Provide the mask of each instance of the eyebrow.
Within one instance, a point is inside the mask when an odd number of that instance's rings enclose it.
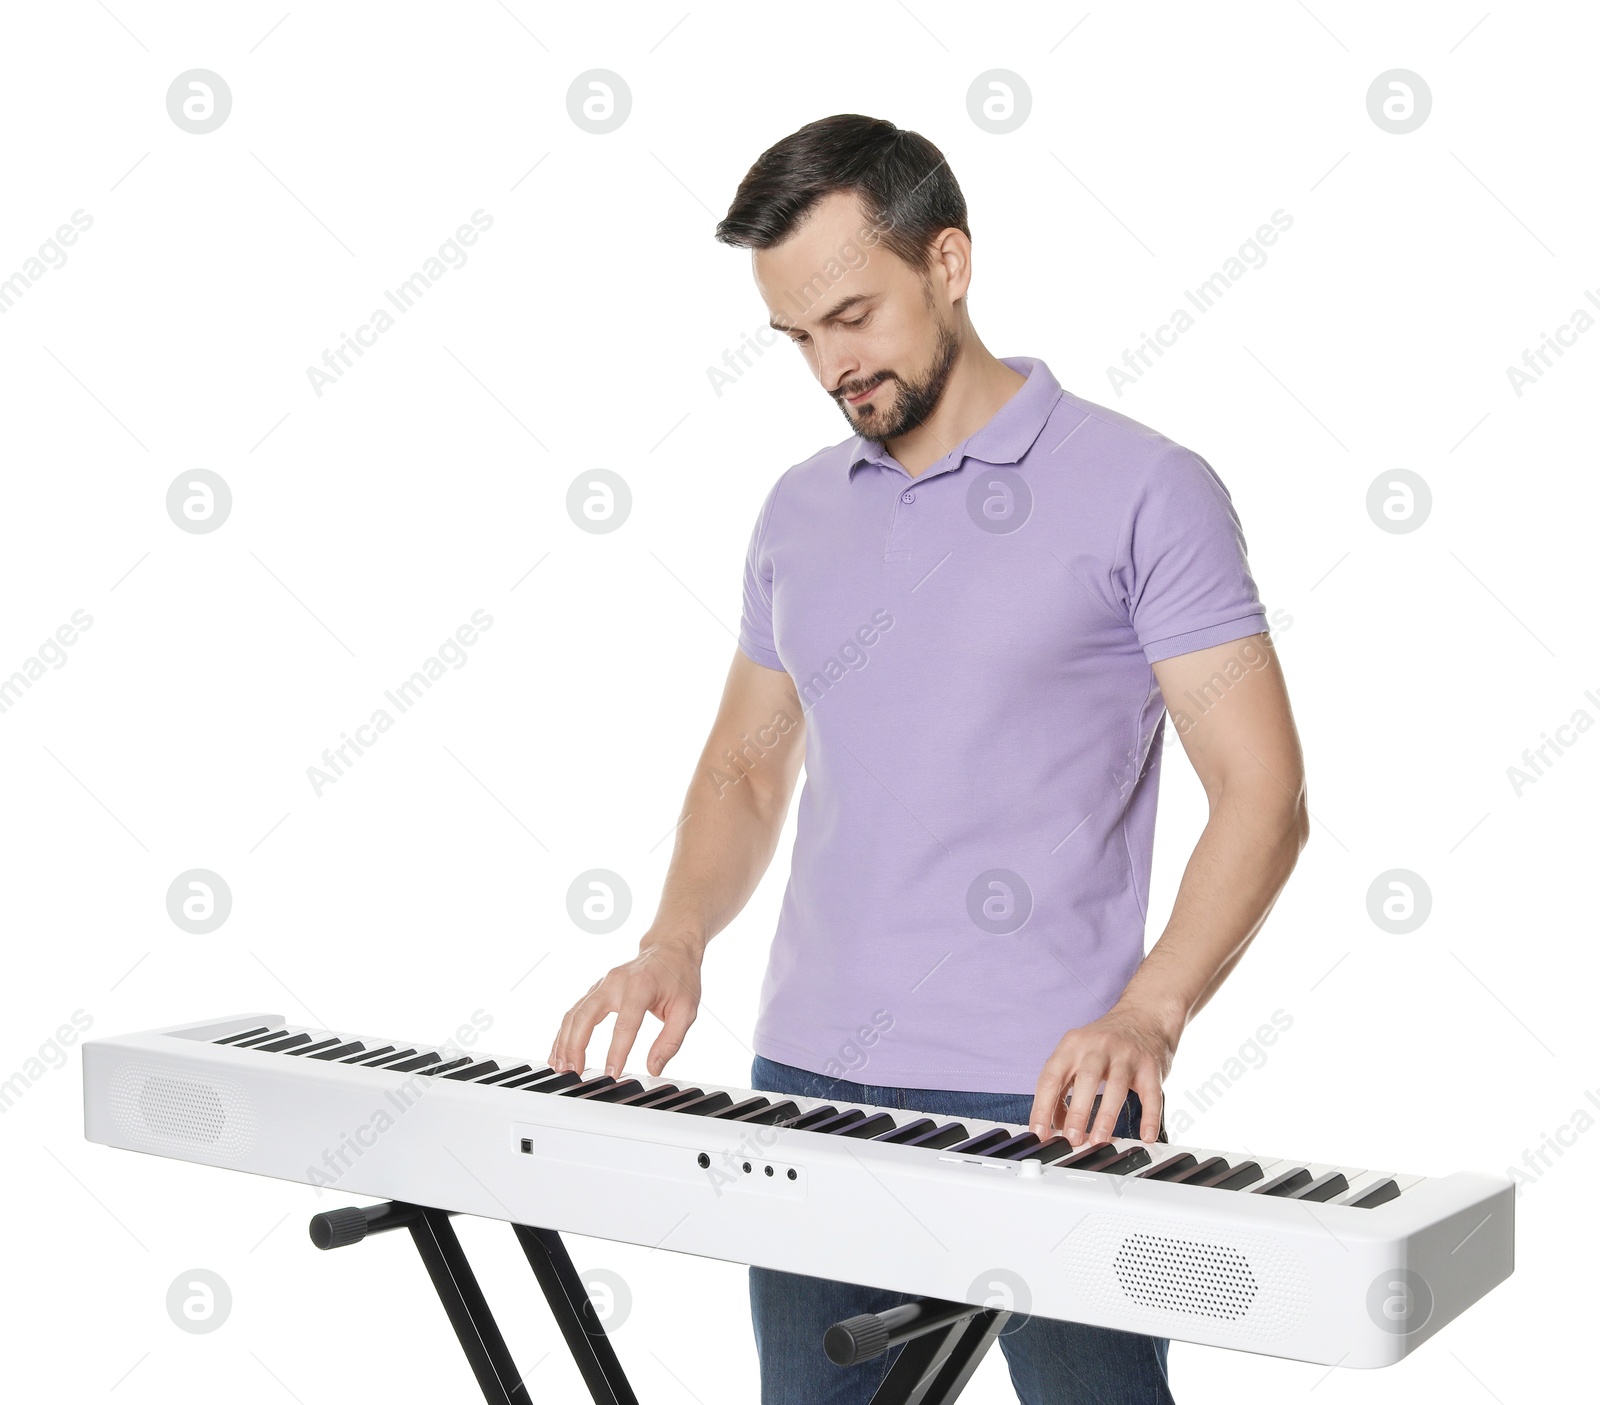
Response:
[[[846,312],[851,310],[859,304],[869,301],[877,294],[859,293],[845,297],[822,316],[821,321],[825,323],[836,321]],[[795,324],[781,323],[775,317],[769,320],[769,326],[780,332],[788,332],[797,329]]]

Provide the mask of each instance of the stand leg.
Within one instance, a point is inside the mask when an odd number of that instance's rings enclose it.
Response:
[[[519,1225],[512,1226],[596,1405],[637,1405],[637,1401],[588,1295],[557,1232]]]
[[[987,1309],[966,1320],[952,1324],[940,1334],[931,1334],[905,1344],[896,1364],[872,1398],[871,1405],[950,1405],[958,1398],[982,1358],[1001,1331],[1011,1314]]]
[[[519,1373],[445,1212],[423,1209],[407,1226],[467,1358],[489,1405],[527,1405]]]

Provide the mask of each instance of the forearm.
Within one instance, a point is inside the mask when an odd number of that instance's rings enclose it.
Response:
[[[740,912],[759,883],[774,855],[788,807],[788,790],[758,789],[750,772],[742,773],[715,759],[707,749],[688,788],[656,916],[640,947],[664,940],[685,941],[698,952]]]
[[[1233,786],[1220,792],[1183,875],[1170,918],[1162,935],[1129,982],[1118,1004],[1157,1022],[1174,1044],[1186,1025],[1220,987],[1260,929],[1292,871],[1308,835],[1308,818],[1301,798],[1272,785]]]

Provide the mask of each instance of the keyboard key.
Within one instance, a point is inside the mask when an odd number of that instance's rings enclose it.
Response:
[[[806,1130],[817,1123],[838,1115],[838,1109],[829,1104],[806,1112],[795,1118],[776,1124],[794,1130]]]
[[[308,1057],[316,1060],[327,1061],[344,1058],[353,1054],[364,1052],[365,1046],[356,1040],[335,1045],[335,1047],[314,1053],[308,1052]]]
[[[420,1071],[427,1075],[436,1077],[446,1075],[451,1071],[464,1068],[470,1065],[472,1061],[469,1057],[464,1056],[443,1062],[435,1066],[429,1066]]]
[[[1306,1168],[1300,1167],[1284,1172],[1257,1188],[1254,1193],[1271,1196],[1286,1197],[1310,1182],[1312,1178],[1311,1172]]]
[[[605,1103],[615,1102],[635,1092],[641,1091],[642,1085],[638,1079],[627,1079],[616,1083],[609,1087],[585,1094],[572,1094],[584,1100]]]
[[[440,1062],[440,1054],[431,1051],[405,1058],[398,1062],[392,1062],[384,1061],[389,1070],[407,1073],[423,1069],[429,1066]]]
[[[797,1116],[800,1112],[799,1106],[791,1100],[784,1100],[763,1109],[737,1117],[732,1120],[761,1125],[777,1125]]]
[[[840,1134],[847,1137],[867,1139],[877,1137],[882,1133],[895,1127],[894,1119],[888,1112],[878,1112],[843,1130]]]
[[[729,1106],[732,1102],[731,1096],[726,1091],[718,1091],[673,1105],[671,1110],[691,1115],[704,1116]]]
[[[911,1142],[924,1133],[932,1131],[936,1125],[933,1119],[928,1117],[921,1117],[903,1124],[892,1131],[878,1136],[877,1141],[893,1144],[903,1144]]]
[[[1054,1163],[1058,1167],[1082,1170],[1101,1170],[1109,1163],[1119,1158],[1122,1154],[1112,1142],[1093,1144],[1082,1149],[1074,1154]]]
[[[676,1095],[681,1090],[675,1085],[667,1083],[643,1091],[619,1098],[619,1105],[635,1107],[649,1106],[670,1096]]]
[[[953,1121],[902,1144],[933,1150],[943,1150],[969,1137],[968,1131],[964,1124]]]
[[[1218,1189],[1236,1191],[1261,1179],[1263,1174],[1259,1164],[1254,1161],[1246,1161],[1230,1168],[1224,1166],[1205,1175],[1186,1179],[1184,1183]]]
[[[470,1081],[498,1071],[499,1065],[494,1060],[487,1060],[445,1073],[440,1076],[453,1081]]]
[[[385,1056],[401,1057],[394,1045],[386,1045],[381,1048],[364,1050],[354,1056],[346,1058],[341,1061],[351,1064],[366,1063],[371,1064]]]
[[[321,1041],[298,1047],[284,1050],[286,1054],[293,1056],[303,1056],[331,1048],[338,1045],[340,1041],[337,1037],[331,1037]]]
[[[1074,1149],[1069,1141],[1064,1136],[1052,1136],[1037,1147],[1008,1159],[1020,1161],[1038,1160],[1048,1164],[1072,1154]]]
[[[1335,1171],[1324,1174],[1292,1194],[1289,1198],[1297,1200],[1320,1203],[1325,1202],[1349,1189],[1348,1180],[1343,1173]]]
[[[950,1152],[972,1155],[983,1154],[1003,1142],[1009,1140],[1012,1135],[1005,1127],[989,1129],[949,1148]]]
[[[652,1108],[656,1110],[675,1110],[683,1105],[705,1096],[704,1090],[698,1087],[690,1087],[676,1091],[671,1095],[651,1104]]]
[[[1116,1157],[1094,1168],[1105,1174],[1126,1175],[1147,1166],[1151,1160],[1150,1153],[1145,1146],[1140,1145],[1129,1148]]]
[[[1225,1172],[1229,1169],[1229,1164],[1222,1156],[1211,1156],[1188,1169],[1170,1177],[1171,1182],[1191,1185],[1201,1183],[1214,1173]]]
[[[261,1034],[257,1034],[240,1040],[235,1046],[241,1048],[258,1047],[285,1034],[287,1030],[280,1029]]]
[[[750,1113],[762,1110],[771,1105],[771,1100],[758,1095],[743,1100],[710,1115],[714,1118],[728,1120],[738,1120]]]
[[[1139,1178],[1163,1181],[1174,1180],[1197,1165],[1197,1159],[1191,1152],[1178,1154],[1159,1163],[1151,1169],[1141,1172]]]
[[[352,1061],[368,1067],[388,1067],[417,1053],[416,1049],[394,1050],[391,1045],[389,1049],[378,1051],[370,1056],[364,1056]]]
[[[213,1042],[220,1045],[228,1045],[250,1037],[270,1033],[267,1026],[259,1026],[254,1028],[238,1032]]]
[[[1378,1182],[1351,1198],[1339,1203],[1358,1208],[1372,1208],[1398,1197],[1400,1192],[1395,1180],[1389,1178]]]
[[[520,1091],[543,1093],[559,1093],[576,1085],[583,1080],[580,1072],[573,1070],[537,1080],[517,1080],[520,1084]]]
[[[581,1097],[589,1093],[598,1091],[614,1086],[618,1081],[614,1076],[602,1074],[586,1080],[582,1080],[563,1091],[561,1095],[568,1097]]]
[[[841,1132],[853,1124],[865,1120],[866,1114],[861,1108],[852,1108],[810,1125],[806,1130],[826,1134]]]
[[[506,1084],[510,1079],[519,1078],[533,1072],[531,1065],[525,1063],[509,1069],[499,1070],[489,1075],[475,1080],[480,1084],[485,1086]],[[535,1077],[547,1076],[554,1070],[547,1067],[538,1072]]]
[[[305,1032],[269,1042],[257,1045],[258,1049],[265,1052],[283,1052],[311,1042],[311,1036]]]
[[[1009,1137],[984,1154],[999,1159],[1015,1159],[1021,1152],[1037,1148],[1041,1142],[1038,1136],[1030,1131]]]

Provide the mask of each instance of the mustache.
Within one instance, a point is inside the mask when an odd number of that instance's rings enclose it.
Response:
[[[840,389],[834,393],[836,400],[842,400],[848,397],[859,395],[885,381],[895,378],[892,373],[885,373],[875,379],[853,387],[847,386]]]

